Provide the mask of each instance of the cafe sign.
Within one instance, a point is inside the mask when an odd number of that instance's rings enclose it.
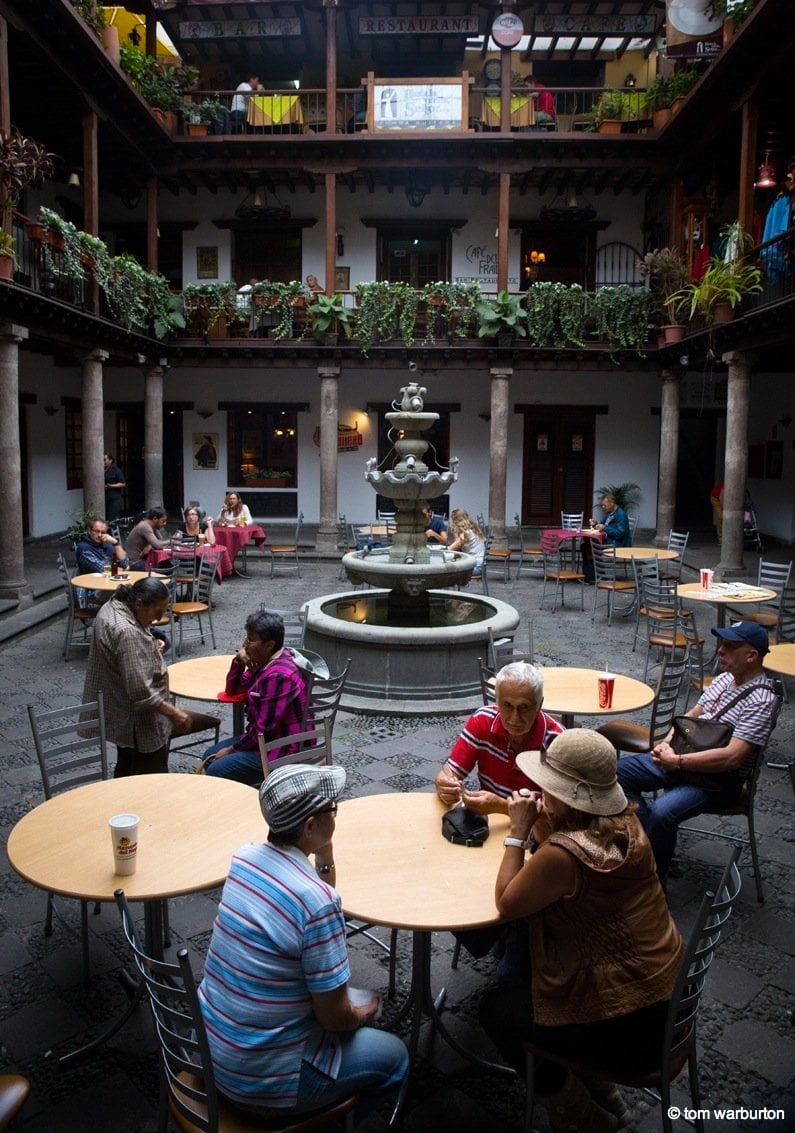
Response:
[[[181,39],[223,39],[269,37],[289,37],[301,35],[301,24],[298,18],[265,18],[253,20],[220,20],[184,21],[179,23],[179,34]]]

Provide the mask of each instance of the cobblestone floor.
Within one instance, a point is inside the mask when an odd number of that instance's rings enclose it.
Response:
[[[34,1085],[21,1128],[32,1133],[148,1133],[156,1128],[157,1101],[156,1061],[149,1017],[142,1009],[106,1048],[64,1070],[54,1059],[115,1016],[126,1000],[116,977],[126,960],[115,911],[107,906],[91,922],[93,980],[87,990],[81,982],[78,903],[64,901],[51,938],[43,937],[45,896],[16,877],[3,853],[0,882],[0,1069],[24,1072]],[[755,1117],[709,1118],[709,1131],[795,1129],[795,1032],[792,1025],[795,990],[795,822],[787,770],[764,767],[756,806],[767,903],[757,905],[747,850],[741,860],[743,890],[708,983],[700,1031],[702,1105],[708,1108],[784,1109],[783,1121]],[[13,824],[43,797],[25,707],[29,702],[48,707],[77,702],[82,690],[85,650],[66,663],[60,658],[64,624],[58,619],[6,644],[0,657],[0,717],[3,739],[0,811],[3,844]],[[335,758],[348,769],[349,794],[427,790],[461,723],[459,716],[377,717],[342,712],[335,729]],[[424,1032],[419,1063],[414,1071],[404,1126],[408,1133],[488,1133],[521,1129],[522,1090],[519,1084],[471,1067],[444,1044]],[[592,590],[585,593],[586,612],[570,606],[554,615],[539,609],[539,581],[492,582],[491,594],[516,606],[524,627],[532,617],[539,664],[601,666],[607,657],[615,671],[641,677],[644,653],[631,651],[632,619],[617,618],[608,630],[602,613],[591,623]],[[221,653],[237,646],[246,614],[263,602],[278,609],[295,608],[308,598],[342,589],[337,563],[306,561],[301,577],[268,578],[268,565],[256,554],[249,554],[249,577],[228,579],[216,592],[215,624]],[[460,1042],[486,1054],[489,1047],[477,1028],[477,1000],[492,976],[492,961],[463,958],[457,971],[451,971],[452,937],[434,934],[433,977],[435,986],[447,988],[445,1019]],[[705,888],[717,878],[728,851],[725,843],[689,835],[681,837],[678,858],[683,876],[670,881],[669,898],[677,922],[686,931]],[[212,892],[174,900],[170,906],[175,946],[187,945],[200,972],[219,893]],[[355,984],[386,987],[386,955],[361,937],[351,943]],[[769,758],[792,761],[795,715],[791,700],[784,707]],[[658,1110],[629,1090],[634,1130],[651,1131],[661,1128]],[[408,934],[400,934],[399,992],[407,990],[410,958]],[[705,544],[687,554],[692,565],[714,565],[718,549]],[[196,761],[184,751],[172,759],[173,772],[190,772]],[[34,573],[47,571],[54,556],[37,547]],[[701,630],[709,634],[709,608],[697,611]],[[536,1110],[535,1128],[546,1131],[544,1111]],[[674,1097],[678,1105],[689,1104],[685,1086]],[[376,1115],[367,1122],[368,1131],[384,1127]],[[196,656],[204,647],[191,646],[183,656]]]

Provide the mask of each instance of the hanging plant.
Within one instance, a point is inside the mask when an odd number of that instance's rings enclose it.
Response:
[[[558,325],[561,339],[564,345],[579,347],[584,345],[583,340],[584,331],[591,312],[592,298],[580,285],[574,284],[564,288],[558,293],[557,314]]]
[[[397,290],[398,314],[398,323],[402,340],[407,347],[414,345],[414,337],[420,301],[423,297],[423,291],[415,288],[406,283],[399,283],[394,285]]]
[[[125,329],[143,331],[148,329],[150,320],[150,308],[148,300],[150,274],[132,255],[124,254],[112,258],[106,294],[109,306],[114,317]]]
[[[625,285],[614,287],[602,287],[597,290],[593,298],[592,312],[596,320],[596,332],[598,337],[606,342],[611,352],[615,349],[635,350],[640,356],[646,339],[651,313],[651,303],[648,291]]]
[[[535,284],[527,290],[525,302],[529,341],[538,346],[562,346],[564,341],[563,334],[560,328],[560,308],[566,288],[562,283],[542,282]]]
[[[203,337],[209,333],[222,317],[232,319],[236,312],[236,288],[233,282],[206,284],[186,284],[182,294],[185,315],[197,333]]]
[[[437,281],[425,285],[423,292],[428,311],[425,343],[431,344],[434,340],[435,324],[438,316],[444,320],[448,332],[458,338],[464,338],[477,326],[476,306],[481,296],[481,287],[479,282],[466,284]]]
[[[354,336],[361,346],[362,353],[365,357],[376,343],[393,338],[398,325],[400,292],[397,285],[384,281],[360,283],[355,286],[358,305],[356,327]]]
[[[253,285],[252,292],[254,306],[261,324],[267,316],[275,316],[276,322],[272,329],[273,338],[277,341],[293,337],[293,332],[296,307],[305,303],[307,294],[306,289],[300,281],[281,282],[265,280]],[[299,340],[303,338],[306,332],[305,326],[300,333]]]
[[[83,282],[87,276],[82,258],[82,251],[79,232],[75,225],[49,208],[41,207],[37,218],[46,231],[57,234],[63,247],[62,256],[57,258],[53,256],[51,245],[45,242],[43,247],[47,272],[57,276],[67,277],[77,282]]]
[[[157,339],[161,340],[165,339],[178,330],[184,329],[186,325],[182,296],[171,291],[169,283],[165,276],[156,272],[148,272],[147,298],[149,310],[148,321]]]
[[[13,259],[12,213],[23,190],[52,176],[54,171],[53,156],[40,143],[22,134],[15,126],[8,131],[0,131],[0,255]]]

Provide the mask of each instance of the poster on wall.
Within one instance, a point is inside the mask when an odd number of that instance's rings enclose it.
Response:
[[[218,466],[218,453],[219,433],[210,434],[194,433],[192,438],[193,464],[193,470],[216,470]]]
[[[721,52],[723,40],[723,19],[711,5],[702,0],[667,0],[666,13],[666,44],[665,53],[668,58],[708,58]]]

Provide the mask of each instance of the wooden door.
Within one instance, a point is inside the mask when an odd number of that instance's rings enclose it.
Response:
[[[584,512],[586,517],[591,515],[593,504],[592,493],[595,407],[548,406],[525,409],[522,523],[544,527],[559,526],[561,512]]]

